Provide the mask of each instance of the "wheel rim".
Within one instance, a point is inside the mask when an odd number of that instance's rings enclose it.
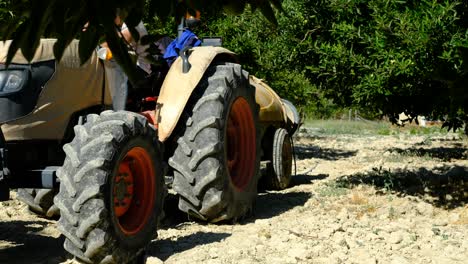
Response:
[[[113,199],[113,208],[116,221],[120,230],[126,235],[133,235],[141,231],[144,227],[152,213],[154,203],[155,191],[155,169],[152,160],[147,151],[140,147],[136,147],[129,150],[119,165],[117,174],[114,180]]]
[[[232,104],[228,118],[226,138],[227,144],[227,160],[228,172],[232,182],[238,190],[242,191],[247,187],[253,176],[255,168],[256,146],[256,133],[252,111],[247,101],[243,97],[238,97]]]

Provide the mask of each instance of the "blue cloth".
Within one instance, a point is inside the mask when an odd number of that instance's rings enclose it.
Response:
[[[179,51],[188,46],[196,47],[201,45],[201,41],[198,38],[193,32],[188,29],[185,29],[180,38],[177,38],[170,43],[167,47],[163,57],[167,62],[170,66],[172,64],[179,55]]]

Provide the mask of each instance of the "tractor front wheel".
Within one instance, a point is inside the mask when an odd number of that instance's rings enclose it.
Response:
[[[262,176],[261,183],[264,188],[268,190],[281,190],[285,189],[289,186],[291,179],[293,152],[292,146],[291,139],[286,129],[282,128],[276,128],[272,138],[270,139],[271,149],[271,153],[267,153],[267,156],[272,159],[267,165],[265,174]]]
[[[53,201],[54,197],[59,190],[53,189],[38,189],[32,188],[34,189],[18,189],[17,194],[17,199],[28,205],[29,210],[35,214],[41,217],[47,218],[49,219],[58,218],[59,214],[58,208],[54,205]]]
[[[163,168],[160,144],[156,138],[157,132],[142,115],[123,111],[119,112],[107,111],[99,115],[88,115],[86,124],[75,126],[75,139],[64,147],[66,158],[64,164],[57,172],[60,182],[60,190],[54,201],[62,214],[57,227],[66,238],[64,245],[66,250],[81,260],[90,263],[127,263],[133,260],[156,235],[157,221],[162,209],[164,196]]]

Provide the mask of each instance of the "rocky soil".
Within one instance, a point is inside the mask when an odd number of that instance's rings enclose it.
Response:
[[[168,196],[166,216],[158,238],[147,249],[147,263],[279,263],[468,263],[468,140],[460,138],[459,134],[446,134],[416,135],[402,134],[386,136],[324,135],[306,129],[296,138],[297,174],[293,179],[291,188],[277,192],[261,192],[257,198],[255,212],[239,223],[210,225],[192,221],[176,210],[177,202],[175,196]],[[20,202],[13,200],[0,203],[0,263],[75,263],[62,248],[63,241],[55,227],[53,221],[37,218]]]

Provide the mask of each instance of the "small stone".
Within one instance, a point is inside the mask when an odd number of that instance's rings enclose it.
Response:
[[[322,238],[330,238],[333,233],[334,233],[334,229],[332,228],[328,228],[326,229],[325,229],[321,232],[319,233],[319,237]]]
[[[431,205],[424,202],[421,202],[416,205],[416,209],[419,214],[427,216],[433,214],[433,209]]]
[[[446,226],[448,225],[448,221],[445,219],[439,219],[435,221],[434,226]]]
[[[391,264],[409,264],[408,260],[405,258],[401,256],[397,256],[393,258],[391,262]]]
[[[413,250],[416,250],[417,251],[421,249],[421,247],[417,244],[415,244],[411,246],[412,251]]]
[[[350,247],[347,242],[346,239],[343,238],[343,239],[338,242],[338,246],[339,245],[346,248],[347,249],[351,248]]]
[[[345,263],[347,259],[347,257],[345,253],[340,251],[334,251],[330,256],[329,260],[332,261],[329,263]]]
[[[255,219],[255,224],[258,225],[271,225],[270,222],[270,220],[268,219],[257,219],[256,221]]]
[[[257,233],[258,237],[262,238],[263,236],[263,238],[270,239],[272,237],[270,231],[265,229],[260,229]]]
[[[337,219],[344,221],[348,219],[349,219],[349,214],[347,209],[346,208],[342,208],[342,209],[338,215],[337,214]]]
[[[369,255],[369,252],[366,250],[362,249],[360,250],[356,250],[353,257],[352,256],[352,261],[349,262],[351,262],[359,264],[376,264],[377,262],[376,258],[373,256]]]
[[[309,256],[309,252],[306,248],[302,247],[303,248],[299,247],[300,248],[293,248],[289,250],[288,249],[287,255],[294,258],[299,260],[303,260],[307,259],[308,254]]]
[[[456,222],[460,219],[460,215],[457,213],[452,213],[448,216],[448,220],[450,223],[454,223]]]
[[[378,216],[379,220],[385,220],[389,218],[389,215],[386,213],[384,213]]]
[[[400,243],[403,239],[403,237],[401,233],[399,232],[394,232],[396,233],[391,233],[389,239],[388,237],[388,242],[392,244],[396,244]]]
[[[150,256],[152,257],[148,257],[146,260],[146,264],[163,264],[163,261],[156,257]]]

